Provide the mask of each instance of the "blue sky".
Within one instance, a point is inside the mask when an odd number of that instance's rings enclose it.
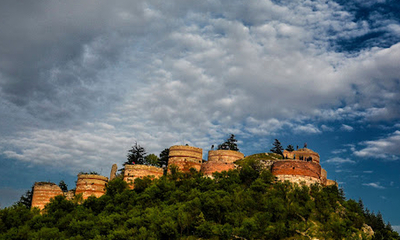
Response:
[[[30,2],[1,1],[0,6],[0,179],[0,207],[10,206],[36,181],[66,181],[71,189],[79,171],[96,171],[108,177],[113,163],[121,165],[126,159],[127,151],[136,141],[150,153],[158,154],[164,149],[176,144],[188,144],[208,150],[212,144],[220,144],[232,133],[238,137],[240,150],[246,155],[269,151],[276,137],[284,146],[308,143],[308,147],[321,154],[321,164],[328,172],[328,178],[338,181],[349,198],[362,199],[369,210],[379,211],[396,229],[400,228],[399,190],[400,150],[400,5],[398,1],[215,1],[108,1],[79,2],[42,1]]]

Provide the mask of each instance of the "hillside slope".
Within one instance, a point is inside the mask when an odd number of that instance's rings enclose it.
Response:
[[[400,239],[399,235],[391,229],[390,224],[385,224],[380,214],[375,215],[364,209],[361,202],[345,199],[343,191],[335,186],[324,187],[313,185],[309,187],[288,183],[275,182],[274,176],[262,166],[262,162],[254,159],[248,159],[241,162],[241,168],[227,172],[214,174],[214,179],[204,178],[201,173],[195,171],[185,174],[174,171],[170,175],[154,180],[147,178],[135,180],[135,190],[128,190],[125,182],[119,177],[108,183],[106,195],[99,198],[91,197],[82,203],[78,196],[71,202],[60,196],[56,197],[51,203],[47,205],[43,214],[36,210],[31,211],[19,204],[0,210],[0,239]]]

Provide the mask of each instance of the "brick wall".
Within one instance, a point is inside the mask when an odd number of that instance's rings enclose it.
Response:
[[[125,165],[124,177],[124,181],[128,183],[130,188],[133,189],[134,187],[134,180],[137,178],[142,178],[146,176],[152,176],[156,178],[163,176],[163,169],[158,167],[143,165],[136,164],[132,165]]]
[[[84,200],[88,198],[89,196],[93,195],[96,197],[100,197],[105,194],[105,186],[108,180],[108,178],[100,175],[88,174],[80,174],[77,181],[75,194],[77,195],[82,193],[82,196]]]
[[[312,162],[307,162],[299,160],[285,160],[281,161],[277,161],[273,164],[272,168],[272,172],[275,176],[280,175],[290,175],[305,176],[320,179],[321,175],[321,167],[319,164]]]
[[[228,150],[212,150],[208,152],[208,161],[203,163],[201,167],[201,171],[203,172],[205,176],[207,176],[211,177],[213,172],[217,172],[228,171],[235,168],[235,164],[233,162],[240,159],[244,158],[244,154],[240,152],[236,151]]]
[[[242,159],[244,158],[244,154],[240,152],[236,151],[228,150],[212,150],[208,152],[208,162],[212,162],[210,161],[217,162],[232,163],[236,161],[237,160]]]
[[[201,170],[204,174],[205,176],[212,177],[212,173],[217,172],[228,171],[232,169],[235,169],[235,164],[231,163],[227,163],[220,161],[214,161],[216,162],[210,161],[212,162],[206,162],[202,164],[202,166]]]
[[[32,202],[31,206],[32,208],[37,207],[41,210],[45,207],[45,205],[49,203],[52,198],[59,195],[63,195],[63,193],[59,186],[54,183],[36,182],[34,185],[32,198]]]
[[[198,171],[202,170],[201,169],[202,159],[202,150],[203,149],[190,146],[172,146],[169,150],[169,162],[168,164],[169,166],[173,165],[177,166],[180,171],[185,172],[189,172],[190,168],[194,168]]]

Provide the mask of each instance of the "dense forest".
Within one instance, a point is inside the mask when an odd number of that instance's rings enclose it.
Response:
[[[159,179],[135,179],[135,190],[129,190],[126,183],[119,177],[108,183],[106,194],[99,198],[90,197],[84,202],[78,195],[71,202],[61,195],[52,200],[41,213],[36,209],[31,210],[21,202],[0,210],[0,239],[316,239],[400,239],[398,233],[393,231],[389,223],[385,223],[380,213],[374,214],[365,209],[361,201],[346,200],[343,191],[335,186],[323,187],[319,185],[304,186],[285,182],[276,182],[273,175],[255,160],[249,160],[239,169],[214,174],[214,179],[203,177],[200,172],[181,173],[172,168],[170,174]]]

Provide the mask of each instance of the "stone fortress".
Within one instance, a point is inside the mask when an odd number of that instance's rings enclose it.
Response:
[[[308,185],[318,183],[323,186],[338,185],[335,181],[327,179],[327,172],[321,167],[319,154],[305,147],[291,152],[285,150],[283,153],[283,159],[273,157],[271,158],[268,153],[254,155],[269,157],[265,159],[261,156],[260,160],[265,168],[269,169],[278,181],[288,181]],[[207,177],[212,177],[213,172],[218,172],[227,171],[239,167],[235,162],[245,158],[243,153],[231,150],[210,150],[208,153],[208,161],[203,161],[203,149],[191,146],[183,146],[179,145],[170,147],[169,154],[168,171],[172,165],[182,172],[189,172],[191,168],[201,172]],[[64,195],[68,199],[72,199],[75,195],[82,194],[82,199],[84,200],[91,196],[99,197],[105,194],[105,188],[109,179],[103,176],[94,174],[79,174],[75,191],[63,192],[56,183],[42,182],[34,183],[31,208],[38,207],[41,211],[48,202],[57,195]],[[134,187],[134,180],[138,178],[149,176],[153,178],[158,178],[164,175],[164,169],[159,167],[135,164],[137,165],[125,165],[124,175],[123,178],[132,190]],[[110,180],[116,177],[117,165],[114,164],[111,171]]]

